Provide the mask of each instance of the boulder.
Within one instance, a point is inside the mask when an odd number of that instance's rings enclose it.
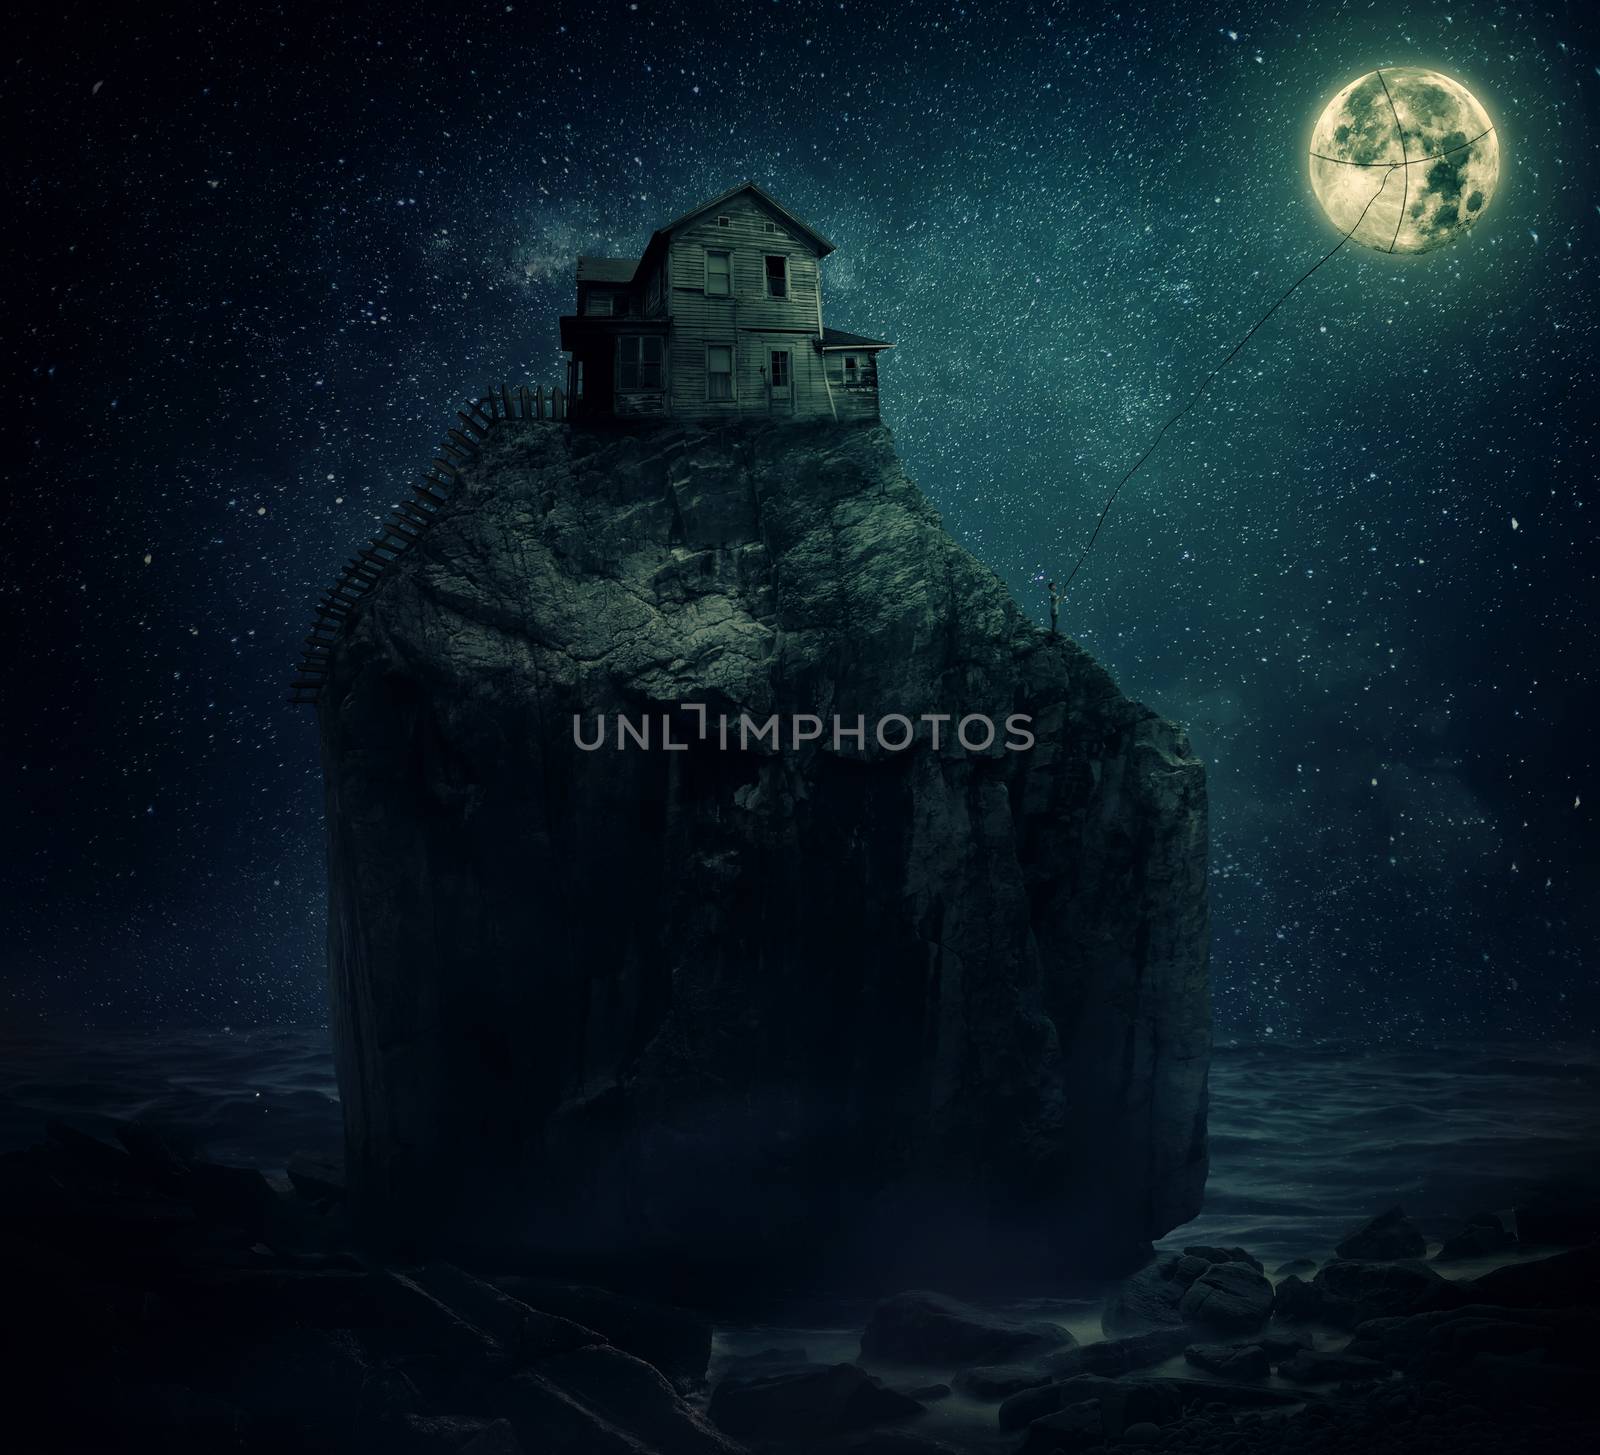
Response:
[[[1120,1268],[1201,1207],[1209,1037],[1205,774],[1180,730],[1134,702],[1070,638],[1035,626],[991,571],[951,538],[877,426],[758,423],[704,429],[670,421],[603,430],[506,421],[484,443],[423,535],[350,610],[330,651],[319,706],[328,831],[331,1008],[352,1219],[374,1247],[460,1248],[504,1268],[542,1258],[594,1280],[655,1277],[673,1297],[741,1286],[749,1271],[819,1264],[891,1288],[941,1275]],[[1003,726],[1026,716],[1033,746]],[[902,750],[897,714],[916,735]]]
[[[1521,1308],[1553,1308],[1585,1305],[1600,1306],[1600,1244],[1593,1244],[1546,1258],[1505,1264],[1471,1281],[1463,1300]]]
[[[1291,1275],[1299,1276],[1307,1274],[1314,1274],[1318,1265],[1315,1260],[1303,1256],[1288,1260],[1274,1269],[1274,1277],[1283,1277]]]
[[[701,1385],[705,1379],[711,1351],[712,1329],[708,1319],[675,1306],[579,1283],[544,1277],[504,1274],[491,1279],[497,1287],[528,1305],[596,1331],[610,1343],[654,1366],[683,1391]]]
[[[1066,1378],[1082,1374],[1113,1376],[1161,1362],[1178,1354],[1192,1338],[1193,1330],[1183,1326],[1156,1329],[1064,1349],[1048,1355],[1040,1362],[1058,1378]]]
[[[1260,1344],[1195,1344],[1187,1347],[1184,1352],[1185,1359],[1190,1364],[1207,1372],[1234,1379],[1251,1379],[1264,1378],[1270,1371],[1269,1352]]]
[[[1457,1371],[1479,1354],[1524,1355],[1568,1362],[1592,1361],[1600,1351],[1600,1319],[1591,1310],[1525,1310],[1474,1304],[1455,1309],[1402,1317],[1371,1320],[1359,1325],[1348,1351],[1370,1355],[1425,1378],[1437,1378]]]
[[[1222,1334],[1255,1332],[1268,1320],[1274,1303],[1274,1287],[1259,1270],[1247,1263],[1231,1261],[1213,1264],[1190,1284],[1179,1304],[1179,1313],[1185,1322]]]
[[[1477,1221],[1469,1220],[1462,1229],[1446,1238],[1434,1256],[1435,1262],[1448,1262],[1489,1256],[1512,1249],[1517,1241],[1505,1228],[1498,1218],[1491,1214],[1485,1214]]]
[[[592,1455],[733,1455],[734,1445],[683,1399],[657,1368],[605,1342],[595,1331],[560,1316],[533,1309],[500,1288],[449,1265],[433,1264],[407,1270],[387,1269],[378,1281],[387,1313],[385,1338],[403,1343],[435,1382],[434,1397],[470,1395],[470,1413],[508,1419],[526,1450],[569,1449]]]
[[[1098,1428],[1099,1399],[1115,1387],[1116,1380],[1094,1375],[1079,1375],[1021,1392],[1003,1401],[997,1412],[997,1421],[1001,1430],[1015,1430],[1030,1426],[1037,1421],[1063,1409],[1092,1403]]]
[[[1456,1375],[1454,1382],[1461,1398],[1470,1400],[1473,1404],[1520,1419],[1533,1411],[1556,1411],[1578,1417],[1586,1432],[1584,1439],[1592,1444],[1594,1429],[1594,1368],[1509,1356],[1484,1353],[1473,1357]],[[1580,1449],[1586,1446],[1565,1442],[1559,1447],[1547,1444],[1544,1448]]]
[[[741,1455],[740,1447],[681,1399],[657,1370],[628,1354],[601,1343],[550,1356],[489,1384],[478,1397],[484,1413],[508,1418],[529,1455],[549,1449],[595,1455]]]
[[[1057,1411],[1091,1402],[1098,1411],[1103,1402],[1119,1399],[1118,1389],[1158,1387],[1173,1394],[1180,1406],[1204,1407],[1214,1405],[1225,1407],[1287,1406],[1302,1402],[1306,1395],[1249,1382],[1161,1377],[1132,1380],[1083,1375],[1018,1393],[1002,1403],[996,1415],[1001,1430],[1019,1429]],[[1165,1394],[1151,1398],[1167,1399]]]
[[[1322,1266],[1309,1288],[1298,1280],[1286,1279],[1277,1286],[1274,1307],[1283,1317],[1325,1322],[1349,1329],[1366,1319],[1453,1307],[1468,1300],[1462,1290],[1423,1262],[1367,1262],[1337,1259]]]
[[[1018,1455],[1074,1455],[1078,1452],[1104,1447],[1104,1426],[1098,1400],[1092,1400],[1038,1417],[1028,1425],[1022,1444],[1017,1447]]]
[[[1117,1381],[1099,1396],[1103,1432],[1110,1437],[1120,1436],[1128,1426],[1140,1424],[1164,1425],[1178,1419],[1181,1413],[1182,1397],[1180,1387],[1171,1382],[1159,1380],[1122,1379]]]
[[[843,1363],[769,1375],[756,1375],[727,1378],[717,1384],[709,1403],[708,1416],[723,1432],[742,1440],[792,1439],[839,1433],[887,1420],[899,1419],[922,1413],[922,1404],[889,1388],[857,1366]]]
[[[1303,1402],[1304,1394],[1247,1382],[1241,1383],[1167,1376],[1159,1381],[1176,1391],[1184,1405],[1233,1407],[1284,1406]]]
[[[1298,1383],[1347,1382],[1384,1377],[1387,1373],[1387,1366],[1379,1361],[1342,1352],[1321,1352],[1303,1349],[1279,1365],[1277,1371],[1280,1376]]]
[[[1163,1251],[1141,1268],[1121,1281],[1107,1296],[1101,1319],[1103,1331],[1108,1337],[1136,1333],[1152,1329],[1181,1327],[1185,1321],[1180,1306],[1191,1285],[1215,1265],[1199,1258]]]
[[[1053,1383],[1056,1376],[1039,1366],[1011,1364],[978,1366],[958,1372],[952,1381],[955,1389],[985,1402],[998,1402],[1021,1391]]]
[[[909,1363],[960,1364],[975,1361],[1001,1361],[1022,1353],[1040,1353],[1076,1342],[1071,1333],[1048,1321],[1019,1321],[988,1313],[953,1298],[927,1291],[909,1291],[882,1301],[873,1311],[861,1340],[862,1358]]]
[[[1274,1290],[1273,1317],[1291,1322],[1322,1322],[1351,1328],[1358,1318],[1354,1305],[1347,1300],[1333,1297],[1326,1288],[1313,1281],[1309,1283],[1296,1274],[1290,1274],[1279,1281]]]
[[[1426,1254],[1426,1240],[1417,1228],[1406,1217],[1401,1207],[1396,1205],[1347,1233],[1335,1247],[1339,1259],[1368,1262],[1420,1258]]]
[[[1183,1248],[1184,1256],[1200,1258],[1204,1261],[1212,1263],[1238,1262],[1246,1264],[1259,1272],[1264,1272],[1264,1267],[1260,1260],[1246,1250],[1238,1247],[1227,1248],[1208,1245],[1198,1245]]]
[[[1271,1361],[1275,1361],[1292,1356],[1299,1349],[1312,1347],[1309,1341],[1303,1334],[1293,1331],[1274,1331],[1257,1335],[1250,1343],[1263,1349]]]

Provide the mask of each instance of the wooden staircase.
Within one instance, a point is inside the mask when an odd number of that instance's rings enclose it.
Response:
[[[377,586],[386,567],[416,545],[454,494],[463,469],[481,452],[482,443],[507,420],[562,422],[568,419],[568,401],[562,389],[510,389],[502,383],[457,411],[458,425],[451,426],[412,490],[414,498],[395,505],[382,530],[348,560],[334,584],[317,603],[314,623],[302,646],[302,657],[290,686],[290,702],[295,705],[316,705],[326,678],[332,648],[357,603]]]

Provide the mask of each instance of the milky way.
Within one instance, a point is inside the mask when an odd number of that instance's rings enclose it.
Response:
[[[460,399],[492,380],[554,384],[575,253],[633,253],[656,225],[740,179],[754,178],[838,244],[823,273],[828,322],[897,342],[883,364],[884,412],[910,468],[954,532],[1043,620],[1043,582],[1075,557],[1111,482],[1268,301],[1325,250],[1329,233],[1305,178],[1305,141],[1332,90],[1374,66],[1426,65],[1460,78],[1491,109],[1516,164],[1481,225],[1445,250],[1405,262],[1349,248],[1292,298],[1128,487],[1061,618],[1132,694],[1188,724],[1211,774],[1216,1001],[1223,1034],[1400,1036],[1462,1029],[1577,1032],[1593,1022],[1599,851],[1593,724],[1596,37],[1588,22],[1466,1],[1434,14],[1388,3],[1149,6],[754,4],[692,9],[641,3],[303,12],[206,7],[163,23],[54,8],[13,26],[6,70],[10,445],[3,581],[7,599],[5,987],[12,1014],[249,1021],[320,1015],[324,902],[320,772],[311,715],[286,707],[284,684],[318,590],[403,490]]]

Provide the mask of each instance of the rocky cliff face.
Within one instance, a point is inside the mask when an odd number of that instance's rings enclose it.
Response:
[[[808,1258],[893,1278],[1004,1266],[1084,1268],[1118,1260],[1198,1211],[1205,1171],[1205,1088],[1209,1044],[1204,773],[1179,730],[1126,698],[1082,650],[1026,621],[997,579],[948,536],[877,427],[753,426],[709,433],[659,425],[623,435],[511,422],[494,434],[442,518],[357,609],[334,656],[320,711],[327,784],[332,1000],[354,1204],[370,1229],[398,1238],[514,1244],[607,1264],[625,1255],[702,1271]],[[1028,715],[1035,746],[971,752],[924,721],[910,749],[879,747],[873,725],[892,714]],[[868,740],[790,742],[792,715],[865,719]],[[717,716],[779,716],[785,741],[718,742]],[[616,745],[615,716],[652,724],[651,749]],[[685,748],[661,750],[661,714]]]

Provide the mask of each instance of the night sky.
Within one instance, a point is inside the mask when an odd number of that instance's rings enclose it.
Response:
[[[52,7],[8,26],[5,64],[7,513],[0,545],[7,651],[1,706],[0,1004],[12,1024],[316,1021],[322,1014],[324,909],[321,778],[311,711],[287,706],[286,684],[317,593],[403,490],[460,401],[491,381],[558,383],[557,315],[570,310],[576,253],[636,254],[654,227],[738,181],[755,179],[838,244],[823,270],[826,321],[897,342],[883,362],[884,411],[904,459],[949,526],[1043,620],[1042,580],[1069,568],[1112,481],[1271,299],[1337,239],[1310,195],[1303,148],[1324,100],[1373,65],[1436,65],[1472,87],[1500,128],[1502,187],[1476,231],[1442,252],[1396,260],[1348,246],[1278,313],[1125,492],[1062,617],[1128,692],[1189,726],[1212,784],[1215,991],[1220,1033],[1241,1036],[1591,1035],[1600,908],[1600,784],[1595,784],[1597,292],[1600,35],[1582,5],[1254,3],[1178,6],[526,3],[464,7]]]

